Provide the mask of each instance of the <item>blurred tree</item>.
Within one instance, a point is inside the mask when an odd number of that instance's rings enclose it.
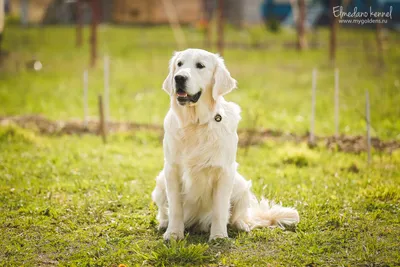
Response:
[[[337,38],[338,18],[333,15],[333,7],[338,6],[339,6],[340,2],[340,0],[330,0],[330,18],[331,16],[330,25],[330,29],[331,27],[330,34],[330,45],[329,54],[330,60],[332,65],[335,65],[336,55]]]
[[[280,29],[280,20],[276,14],[274,12],[276,5],[275,1],[271,0],[264,0],[264,1],[261,7],[262,13],[262,17],[267,28],[268,29],[273,32],[278,32]]]
[[[305,34],[306,11],[306,9],[305,0],[298,0],[298,10],[299,10],[297,18],[297,36],[298,34],[297,47],[299,51],[303,50],[307,48],[307,42]]]
[[[76,29],[76,46],[81,48],[83,39],[82,33],[83,23],[83,1],[85,0],[77,0],[76,5],[76,24],[77,28]]]
[[[91,67],[94,67],[96,63],[97,57],[97,28],[100,18],[100,9],[99,0],[91,0],[92,17],[91,32],[90,45],[91,43],[91,56],[90,63]]]
[[[224,0],[218,0],[218,51],[221,56],[223,56],[224,44]]]
[[[210,22],[214,12],[214,5],[215,1],[213,0],[203,0],[203,18],[201,23],[204,28],[204,47],[209,49],[211,46],[211,42],[212,34],[210,24]]]
[[[187,47],[186,39],[185,36],[184,32],[183,32],[179,21],[179,17],[177,12],[176,7],[172,1],[173,0],[162,0],[162,3],[164,8],[164,12],[165,12],[169,23],[175,38],[176,43],[177,43],[179,49],[183,49]]]
[[[5,4],[4,0],[0,0],[0,57],[1,59],[2,49],[2,43],[4,27],[5,19]]]

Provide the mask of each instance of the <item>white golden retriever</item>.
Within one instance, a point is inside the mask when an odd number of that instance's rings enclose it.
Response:
[[[163,84],[163,88],[170,96],[170,103],[171,107],[164,121],[165,134],[163,144],[165,157],[163,170],[156,179],[156,186],[152,194],[152,198],[158,207],[158,213],[159,229],[166,228],[164,239],[180,239],[184,237],[184,228],[195,227],[204,232],[210,232],[210,240],[228,237],[227,228],[228,223],[241,230],[248,231],[254,227],[273,226],[280,226],[299,222],[298,212],[294,208],[289,208],[263,200],[259,203],[250,190],[251,182],[244,179],[237,171],[236,155],[238,142],[237,128],[240,118],[240,107],[234,103],[225,101],[223,96],[236,88],[236,81],[232,78],[221,57],[206,51],[197,49],[189,49],[180,52],[176,52],[170,61],[169,73]]]

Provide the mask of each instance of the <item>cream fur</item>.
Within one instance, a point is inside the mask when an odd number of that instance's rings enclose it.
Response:
[[[183,238],[185,228],[196,227],[202,231],[210,233],[210,240],[228,237],[226,225],[230,224],[241,230],[248,231],[254,227],[281,226],[299,222],[299,215],[295,209],[285,207],[263,199],[260,203],[251,192],[251,182],[244,179],[237,171],[236,155],[238,142],[237,129],[240,118],[240,107],[234,103],[225,101],[223,95],[228,93],[236,87],[236,82],[227,70],[221,57],[203,50],[195,49],[190,49],[175,53],[170,62],[169,73],[163,84],[163,88],[171,97],[171,107],[164,120],[164,168],[156,179],[156,186],[151,196],[158,206],[159,228],[167,228],[163,239],[178,238]],[[202,90],[202,95],[196,104],[179,105],[176,99],[175,91],[174,76],[179,74],[188,77],[186,90],[191,96]],[[202,62],[205,66],[204,70],[196,68],[196,62]],[[222,121],[218,122],[213,118],[218,114],[222,116]],[[177,62],[181,62],[182,66],[177,66]]]

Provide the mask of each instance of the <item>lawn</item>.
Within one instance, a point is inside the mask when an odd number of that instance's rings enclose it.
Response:
[[[273,129],[304,135],[309,128],[311,104],[311,72],[314,67],[318,68],[316,119],[316,135],[332,135],[334,131],[334,71],[328,60],[328,50],[329,32],[323,28],[319,29],[316,37],[308,36],[318,40],[319,47],[300,53],[293,48],[295,37],[293,32],[283,31],[277,34],[268,32],[262,28],[243,30],[228,28],[226,40],[229,45],[225,52],[225,61],[233,76],[239,82],[239,88],[226,97],[238,103],[244,111],[241,127],[252,127]],[[89,60],[88,45],[79,48],[75,48],[75,31],[73,27],[49,27],[21,28],[11,25],[5,34],[4,47],[10,51],[9,58],[0,71],[0,115],[27,114],[41,114],[53,119],[83,118],[82,96],[82,74]],[[169,104],[168,97],[161,89],[161,85],[167,74],[168,61],[176,47],[172,33],[168,27],[121,27],[104,25],[99,28],[99,55],[107,54],[111,57],[110,90],[110,115],[113,120],[128,121],[161,125]],[[385,139],[400,139],[400,78],[400,63],[399,35],[394,32],[387,32],[384,52],[385,66],[379,66],[377,58],[374,30],[362,30],[340,29],[338,37],[339,44],[337,62],[340,73],[340,132],[349,135],[365,134],[364,112],[365,108],[365,90],[369,90],[371,98],[371,119],[373,128],[372,135]],[[96,68],[89,71],[89,107],[91,116],[97,117],[97,96],[103,89],[102,56]],[[203,47],[202,32],[189,27],[183,29],[190,47]],[[42,61],[43,69],[37,72],[24,69],[25,63],[34,58]],[[85,29],[85,40],[89,39],[89,29]],[[248,46],[241,48],[237,43]],[[255,49],[258,44],[263,49]]]
[[[229,231],[231,239],[224,242],[208,243],[208,235],[188,233],[184,241],[164,244],[161,233],[157,231],[156,208],[149,197],[155,183],[154,178],[162,167],[163,157],[159,135],[146,132],[112,135],[107,145],[102,144],[100,138],[93,136],[73,136],[51,137],[38,135],[31,131],[8,126],[0,129],[0,239],[0,264],[7,266],[116,266],[121,263],[130,266],[180,266],[184,265],[235,266],[358,266],[398,266],[400,262],[399,244],[400,228],[399,209],[400,191],[400,151],[391,154],[375,154],[372,165],[366,166],[364,154],[356,155],[330,151],[321,146],[311,150],[304,144],[269,142],[245,151],[240,149],[238,155],[239,169],[244,176],[253,180],[253,190],[258,197],[263,196],[295,207],[299,210],[301,221],[297,227],[285,230],[277,229],[256,229],[249,233]]]
[[[230,240],[208,243],[208,235],[189,232],[183,241],[164,243],[161,232],[157,231],[156,208],[150,197],[158,172],[162,169],[163,159],[160,131],[148,129],[109,134],[107,145],[93,134],[77,135],[40,134],[36,129],[24,129],[12,124],[0,123],[0,266],[3,266],[149,266],[400,266],[399,240],[400,232],[400,149],[387,153],[374,150],[371,164],[367,165],[365,153],[353,154],[326,148],[323,140],[311,149],[303,142],[288,141],[284,138],[271,138],[256,145],[240,148],[238,152],[239,172],[253,181],[253,193],[298,209],[301,220],[297,226],[286,229],[255,229],[248,234],[229,229]],[[239,81],[239,88],[226,97],[243,108],[240,127],[277,130],[299,136],[306,133],[309,125],[311,104],[311,72],[314,67],[318,68],[316,135],[325,136],[334,134],[333,118],[334,70],[328,59],[328,30],[318,29],[318,47],[299,53],[293,47],[295,36],[290,30],[274,34],[257,27],[245,30],[227,28],[225,61],[232,74]],[[76,49],[74,27],[40,27],[22,28],[12,25],[7,27],[3,46],[10,52],[0,68],[0,116],[38,114],[53,120],[82,119],[82,73],[88,62],[88,45]],[[99,55],[110,55],[110,115],[112,120],[161,125],[169,104],[168,97],[160,88],[167,73],[168,61],[176,47],[169,27],[129,27],[102,25],[99,30]],[[400,48],[400,35],[389,31],[386,36],[384,66],[378,65],[374,31],[345,29],[340,28],[337,66],[340,70],[340,132],[347,135],[365,135],[364,110],[365,89],[369,90],[371,98],[372,135],[385,140],[400,140]],[[97,96],[103,89],[102,57],[97,66],[89,71],[89,106],[91,118],[98,119]],[[190,47],[203,47],[202,33],[196,28],[185,27],[184,31]],[[41,60],[44,69],[37,72],[25,68],[25,63],[33,59]]]

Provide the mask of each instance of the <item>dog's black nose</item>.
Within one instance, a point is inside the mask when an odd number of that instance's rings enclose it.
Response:
[[[176,84],[180,85],[184,85],[185,81],[186,83],[187,77],[181,75],[177,75],[174,77]]]

